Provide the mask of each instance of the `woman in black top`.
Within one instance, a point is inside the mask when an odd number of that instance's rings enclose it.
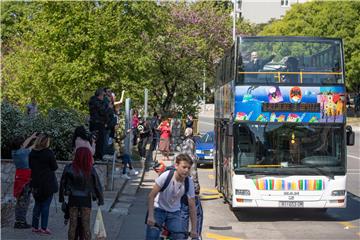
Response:
[[[48,224],[49,209],[53,196],[58,190],[58,186],[56,177],[55,172],[58,167],[56,161],[53,151],[49,149],[50,139],[46,134],[42,133],[37,136],[34,147],[30,153],[29,158],[29,166],[31,170],[31,182],[30,184],[32,191],[33,196],[35,200],[35,204],[33,209],[32,226],[33,227],[32,231],[36,233],[51,234],[50,230],[47,228]],[[39,230],[39,220],[41,216],[41,227]]]
[[[69,196],[68,205],[69,209],[70,221],[68,235],[68,239],[72,240],[76,239],[76,232],[78,221],[78,216],[81,215],[82,239],[89,240],[91,239],[90,223],[91,205],[91,200],[98,200],[98,205],[103,205],[103,191],[96,171],[92,164],[93,162],[91,151],[85,147],[81,147],[76,150],[73,162],[65,167],[60,183],[59,202],[64,202],[64,197],[65,195]]]

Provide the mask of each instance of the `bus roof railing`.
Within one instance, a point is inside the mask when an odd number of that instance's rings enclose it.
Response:
[[[303,75],[341,75],[344,73],[340,72],[301,72],[303,71],[297,72],[283,72],[279,71],[265,72],[241,72],[240,70],[239,74],[275,74],[274,78],[278,78],[279,83],[281,80],[281,75],[290,74],[299,74],[300,78],[300,81],[302,84],[303,80]]]

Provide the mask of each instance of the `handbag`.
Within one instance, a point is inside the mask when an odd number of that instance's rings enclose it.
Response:
[[[102,240],[106,239],[107,236],[106,231],[103,220],[102,213],[100,207],[98,207],[98,209],[94,226],[94,235],[96,240]]]

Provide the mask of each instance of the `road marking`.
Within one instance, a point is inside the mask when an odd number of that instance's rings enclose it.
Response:
[[[206,237],[211,239],[220,240],[240,240],[242,239],[238,238],[227,236],[217,234],[211,233],[206,233]]]
[[[214,179],[215,178],[213,174],[209,174],[208,177],[210,179]]]
[[[211,195],[203,196],[205,195],[200,195],[200,199],[203,200],[213,200],[221,198],[223,196],[220,194],[214,194],[216,195]]]
[[[216,189],[205,188],[201,188],[201,192],[205,192],[218,193],[218,190]]]
[[[214,123],[202,122],[198,122],[205,125],[214,126]]]
[[[351,222],[337,222],[347,228],[358,228],[351,223]]]
[[[360,157],[348,154],[347,155],[347,156],[352,158],[359,159],[360,159]]]

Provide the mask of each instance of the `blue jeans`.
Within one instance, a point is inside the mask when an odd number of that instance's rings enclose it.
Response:
[[[169,212],[159,208],[155,208],[154,211],[154,218],[157,224],[161,226],[165,224],[170,233],[170,236],[172,240],[186,239],[185,236],[186,232],[183,232],[182,229],[181,224],[178,224],[181,222],[181,218],[180,211],[173,212]],[[160,237],[161,230],[159,228],[155,227],[151,227],[147,225],[146,232],[146,240],[158,240]]]
[[[130,170],[133,169],[131,162],[131,158],[130,155],[126,154],[123,154],[123,174],[126,174],[126,170],[127,166],[128,166]]]
[[[30,202],[30,189],[29,184],[26,184],[21,194],[17,200],[16,202],[15,211],[15,221],[18,222],[26,222],[26,218],[27,212]]]
[[[203,221],[203,211],[201,203],[200,198],[199,196],[195,196],[195,203],[197,218],[197,233],[200,238],[201,236]],[[182,203],[181,206],[181,210],[182,226],[183,230],[181,231],[187,232],[190,230],[189,227],[189,217],[190,215],[189,210],[189,206]]]
[[[39,227],[39,220],[41,216],[41,228],[45,230],[46,229],[47,229],[48,224],[49,210],[53,195],[52,195],[47,199],[45,200],[40,202],[35,200],[35,204],[33,209],[32,226],[34,228],[38,229]]]

